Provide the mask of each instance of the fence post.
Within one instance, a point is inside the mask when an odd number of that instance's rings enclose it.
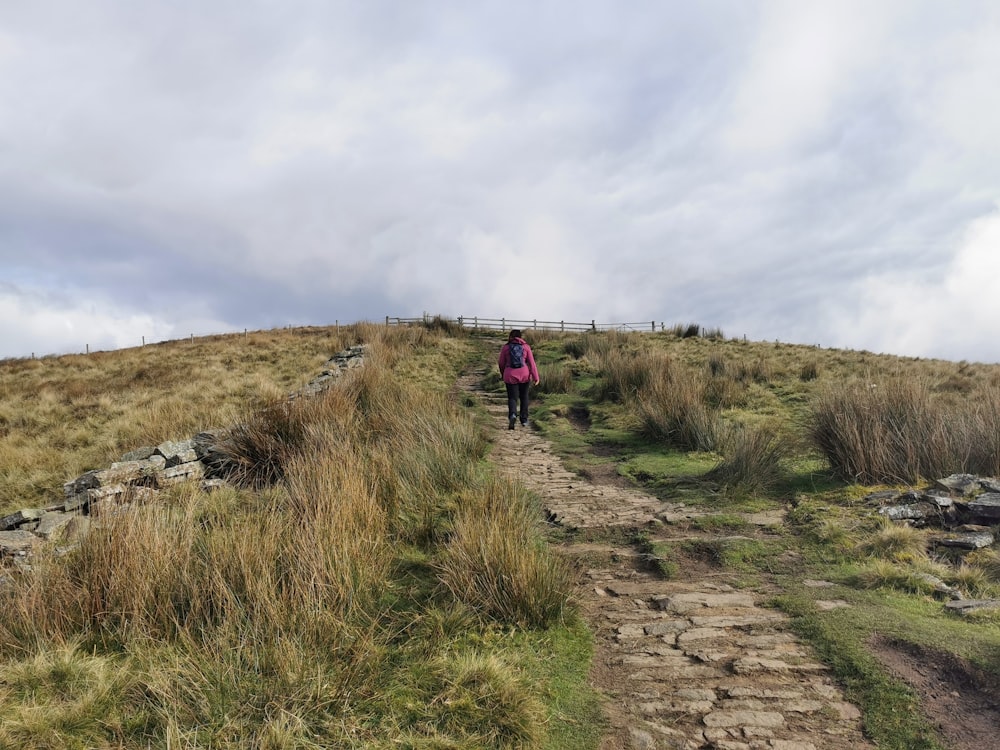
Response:
[[[458,316],[457,319],[458,325],[463,328],[464,328],[463,316]]]
[[[505,318],[501,318],[501,330],[505,330],[506,329],[506,325]]]
[[[592,332],[596,332],[596,323],[594,319],[592,319],[591,324],[591,328]]]
[[[387,314],[385,317],[385,324],[388,328],[389,324],[389,317]]]
[[[89,343],[85,345],[86,349],[86,354],[89,355]]]
[[[478,330],[478,316],[474,316],[474,330]]]
[[[565,321],[560,321],[560,332],[564,332],[565,330]]]
[[[537,330],[537,319],[534,319],[532,324],[533,326],[533,330]]]
[[[244,335],[245,341],[248,340],[248,330],[246,327],[244,330]]]
[[[651,331],[654,332],[655,332],[655,321],[651,321]]]
[[[142,336],[142,345],[141,345],[144,349],[145,343],[145,338],[146,337]]]

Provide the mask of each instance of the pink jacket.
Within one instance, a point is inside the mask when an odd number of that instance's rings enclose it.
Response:
[[[513,384],[539,381],[538,370],[529,345],[522,338],[516,338],[501,348],[498,360],[498,366],[502,374],[502,378],[505,383]],[[510,368],[509,343],[521,343],[524,348],[524,366],[517,368]]]

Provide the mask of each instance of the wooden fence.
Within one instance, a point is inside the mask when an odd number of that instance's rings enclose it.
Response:
[[[476,316],[459,316],[455,319],[426,315],[418,318],[410,318],[386,316],[385,325],[425,325],[433,322],[436,318],[448,323],[476,330],[499,330],[520,329],[570,332],[601,331],[608,330],[654,332],[666,330],[663,322],[652,321],[639,323],[598,323],[593,320],[588,323],[561,321],[529,320],[485,318]]]

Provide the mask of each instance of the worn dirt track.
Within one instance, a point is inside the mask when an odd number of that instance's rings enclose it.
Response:
[[[824,666],[789,629],[784,614],[761,606],[762,594],[735,588],[720,569],[686,570],[675,580],[665,580],[650,569],[635,548],[593,540],[624,538],[633,530],[646,529],[659,540],[684,540],[694,536],[688,524],[698,513],[693,509],[665,503],[645,493],[609,483],[598,485],[566,470],[545,439],[529,428],[507,429],[505,400],[480,389],[484,369],[463,374],[457,385],[484,403],[498,426],[492,457],[498,465],[512,468],[519,480],[540,496],[551,528],[579,532],[553,535],[553,541],[580,571],[576,598],[597,637],[592,682],[604,695],[608,729],[601,748],[638,750],[715,748],[721,750],[839,750],[875,747],[862,736],[859,710],[846,701]],[[747,516],[746,520],[763,528],[781,521],[773,515]]]

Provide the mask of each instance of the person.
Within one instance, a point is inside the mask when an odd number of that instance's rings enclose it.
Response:
[[[521,336],[521,330],[515,329],[510,331],[507,342],[499,351],[498,366],[507,391],[508,405],[508,430],[514,430],[519,415],[522,427],[527,426],[529,402],[528,390],[530,382],[537,386],[540,380],[538,370],[530,347]],[[519,354],[521,362],[516,362]],[[518,401],[521,407],[518,411]]]

